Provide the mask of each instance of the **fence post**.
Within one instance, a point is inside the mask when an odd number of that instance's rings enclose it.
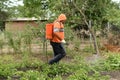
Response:
[[[90,47],[92,47],[92,43],[91,45],[92,41],[92,34],[90,33],[89,32],[90,36]],[[89,26],[88,26],[91,30],[91,20],[89,20]]]
[[[48,59],[47,48],[47,39],[45,37],[46,33],[45,35],[45,26],[44,29],[43,34],[44,32],[43,41],[43,54],[45,54],[46,60],[47,64],[48,63]]]

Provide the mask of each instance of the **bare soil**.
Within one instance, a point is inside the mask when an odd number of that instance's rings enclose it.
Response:
[[[109,75],[110,76],[110,80],[120,80],[120,70],[117,70],[115,71],[103,72],[100,73],[103,75]]]

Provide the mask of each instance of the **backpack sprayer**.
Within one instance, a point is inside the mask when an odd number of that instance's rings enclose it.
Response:
[[[47,40],[48,40],[52,39],[53,35],[53,23],[48,23],[47,25],[46,23],[45,30],[45,36],[43,44],[43,53],[47,54],[46,55],[46,61],[48,64],[48,60],[47,47]]]

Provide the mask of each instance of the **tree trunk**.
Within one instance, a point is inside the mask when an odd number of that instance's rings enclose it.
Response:
[[[99,54],[98,44],[97,43],[96,36],[94,32],[93,30],[91,34],[92,34],[93,41],[95,52],[95,54]]]
[[[80,10],[74,2],[73,0],[73,4],[78,11],[80,12],[83,17],[83,19],[86,25],[87,25],[90,32],[92,36],[93,40],[94,48],[96,52],[94,53],[99,54],[99,51],[97,43],[95,33],[94,35],[94,30],[93,32],[91,28],[90,28],[85,16],[81,9]]]

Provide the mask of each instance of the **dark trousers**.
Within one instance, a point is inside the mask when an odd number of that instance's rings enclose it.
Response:
[[[58,63],[66,54],[64,47],[62,43],[50,42],[51,45],[53,49],[54,54],[54,58],[49,61],[49,65],[50,64]]]

